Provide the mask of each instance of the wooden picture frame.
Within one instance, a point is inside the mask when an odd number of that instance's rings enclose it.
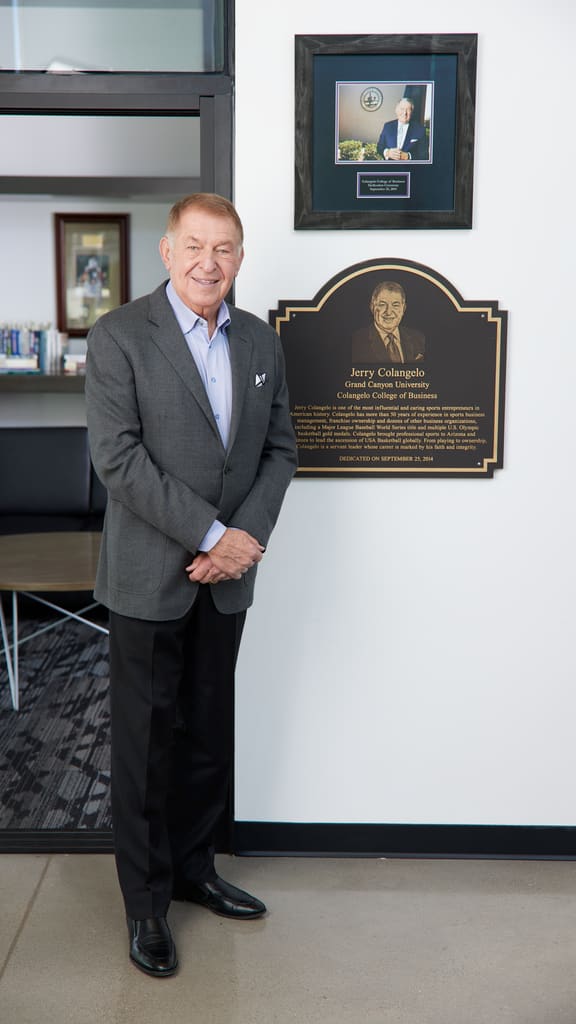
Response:
[[[54,213],[55,235],[57,320],[58,329],[72,337],[84,337],[99,316],[129,301],[129,214],[68,214]]]

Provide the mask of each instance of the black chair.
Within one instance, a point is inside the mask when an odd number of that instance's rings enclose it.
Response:
[[[0,427],[0,534],[71,530],[101,530],[106,502],[106,491],[94,472],[90,459],[86,427]]]

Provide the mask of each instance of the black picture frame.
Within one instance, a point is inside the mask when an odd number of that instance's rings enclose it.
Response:
[[[294,227],[298,229],[472,228],[477,33],[457,34],[295,36],[295,198]],[[429,147],[423,158],[385,159],[377,150],[394,96],[407,99],[418,108]],[[340,105],[341,86],[363,87],[369,112],[372,143],[360,139],[351,159],[342,158],[340,147],[343,120]],[[366,130],[365,102],[358,120]],[[383,129],[375,145],[377,125]]]

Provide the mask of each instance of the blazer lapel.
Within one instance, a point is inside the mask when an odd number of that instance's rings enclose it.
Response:
[[[232,376],[232,407],[228,446],[228,451],[230,451],[234,443],[240,422],[247,389],[250,385],[249,372],[252,354],[252,343],[248,334],[235,326],[234,310],[230,309],[231,321],[228,334]]]
[[[198,372],[194,359],[189,350],[184,337],[165,294],[165,283],[151,295],[149,317],[151,325],[151,334],[153,341],[162,352],[194,397],[211,426],[217,438],[221,442],[220,434],[202,381]]]

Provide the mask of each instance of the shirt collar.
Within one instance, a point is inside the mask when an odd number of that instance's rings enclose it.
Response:
[[[389,336],[392,335],[396,344],[401,345],[400,338],[399,328],[392,331],[381,330],[375,323],[374,325],[376,331],[384,343],[388,345],[389,340]]]
[[[166,287],[166,296],[173,310],[179,325],[184,334],[188,333],[200,322],[205,322],[202,317],[186,305],[177,294],[170,280]],[[216,330],[227,327],[231,323],[229,311],[226,303],[223,300],[218,311],[216,323]]]

